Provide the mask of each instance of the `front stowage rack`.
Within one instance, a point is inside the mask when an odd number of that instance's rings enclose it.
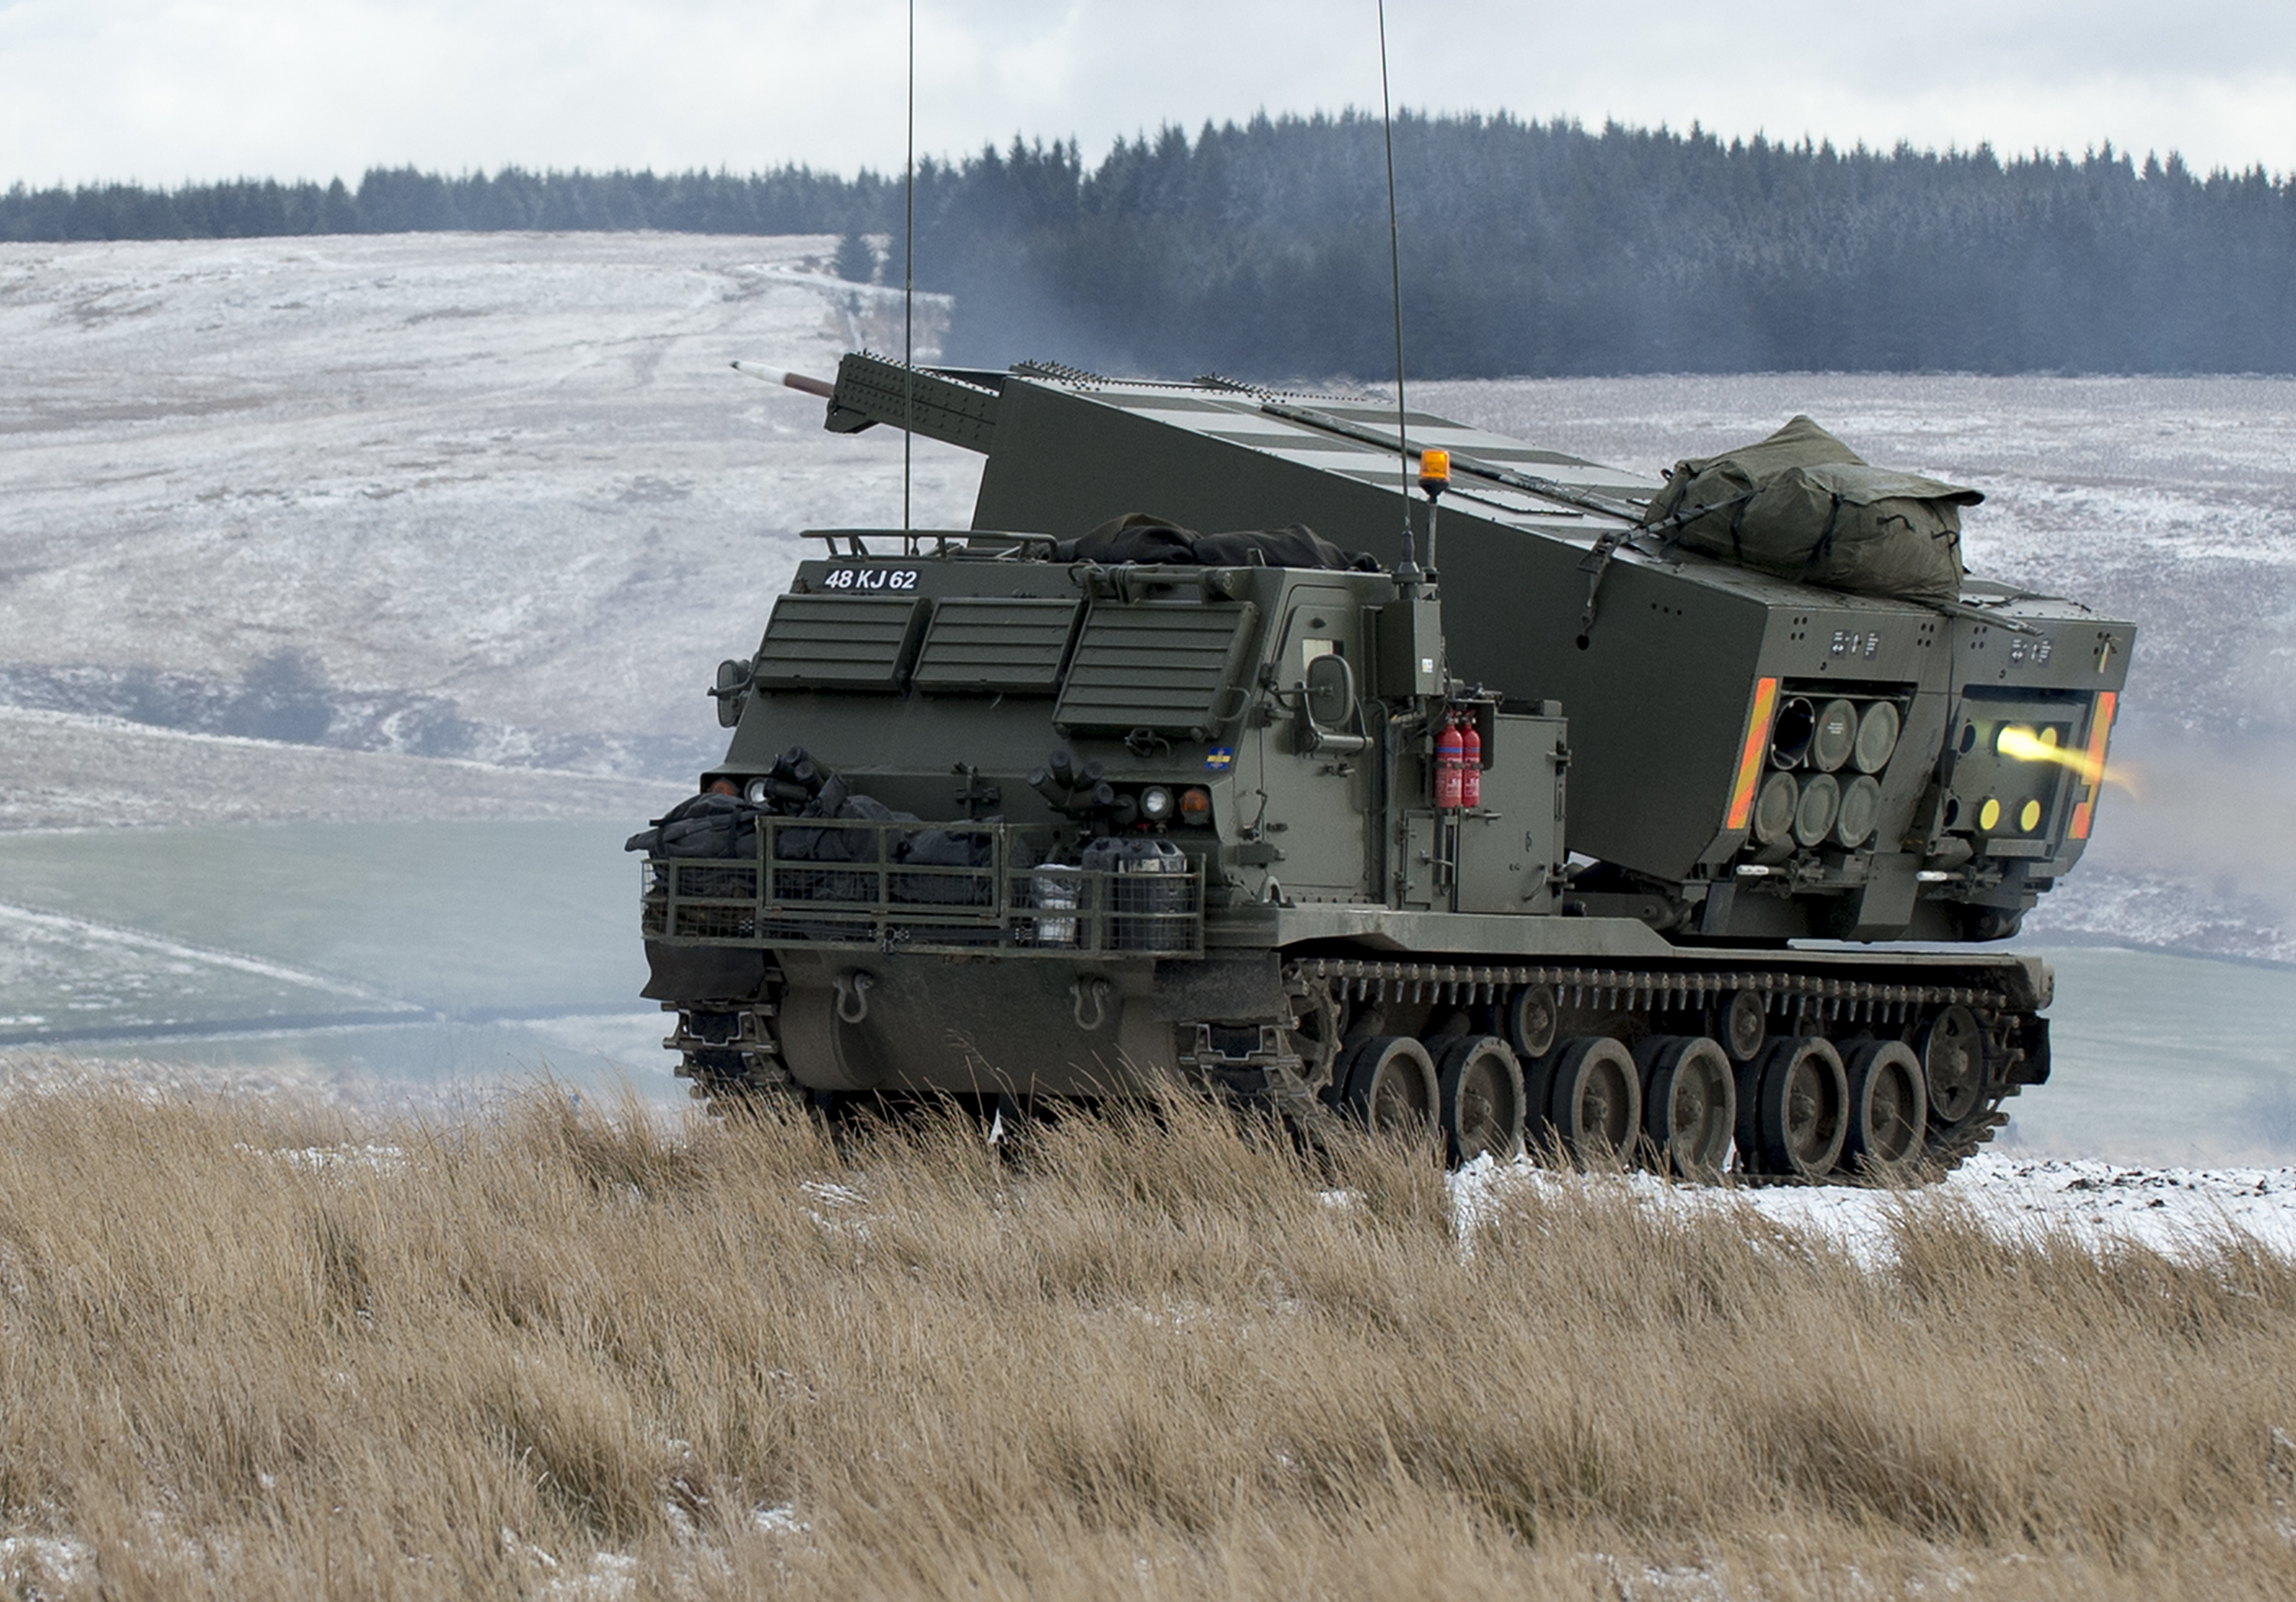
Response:
[[[1204,950],[1202,874],[1190,859],[1150,859],[1156,867],[1185,863],[1180,871],[1103,871],[1052,862],[1050,830],[997,823],[934,823],[759,818],[754,855],[708,859],[648,857],[644,867],[642,930],[647,939],[671,944],[770,945],[808,943],[890,950],[1199,957]]]

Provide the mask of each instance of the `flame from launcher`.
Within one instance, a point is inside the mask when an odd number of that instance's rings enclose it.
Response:
[[[2030,730],[2018,726],[2002,729],[1994,747],[2000,755],[2017,760],[2051,762],[2079,776],[2089,785],[2110,784],[2137,799],[2139,773],[2128,765],[2104,762],[2102,753],[2069,750],[2042,740]]]

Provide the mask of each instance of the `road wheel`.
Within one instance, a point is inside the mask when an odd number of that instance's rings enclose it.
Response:
[[[1388,1035],[1365,1041],[1350,1055],[1345,1104],[1366,1127],[1377,1133],[1408,1136],[1425,1132],[1432,1126],[1439,1100],[1436,1070],[1425,1048],[1414,1038]]]
[[[1553,1051],[1558,1031],[1560,1008],[1555,988],[1546,985],[1529,985],[1518,988],[1503,1005],[1500,1024],[1507,1043],[1525,1064]]]
[[[1820,1037],[1807,1035],[1779,1040],[1763,1060],[1757,1110],[1757,1137],[1764,1168],[1770,1173],[1808,1180],[1818,1180],[1832,1171],[1841,1154],[1847,1133],[1848,1090],[1844,1064],[1831,1043]]]
[[[1328,984],[1317,983],[1291,998],[1292,1023],[1286,1032],[1286,1047],[1300,1058],[1300,1079],[1310,1089],[1320,1090],[1330,1084],[1341,1082],[1337,1072],[1337,1059],[1341,1050],[1341,1011]]]
[[[1955,1005],[1943,1010],[1923,1034],[1919,1061],[1926,1079],[1930,1110],[1939,1125],[1953,1125],[1974,1112],[1983,1094],[1986,1065],[1983,1036],[1975,1018],[1966,1006]]]
[[[1898,1041],[1868,1041],[1855,1047],[1845,1061],[1849,1118],[1842,1160],[1845,1167],[1879,1178],[1900,1171],[1919,1155],[1926,1131],[1929,1096],[1919,1060],[1908,1047]]]
[[[1664,1166],[1681,1178],[1710,1180],[1719,1175],[1726,1165],[1737,1117],[1737,1093],[1730,1063],[1723,1047],[1709,1037],[1659,1037],[1636,1056],[1647,1065],[1644,1089],[1644,1130]]]
[[[1510,1161],[1521,1150],[1524,1121],[1523,1080],[1521,1066],[1505,1041],[1492,1036],[1458,1037],[1445,1042],[1438,1064],[1439,1105],[1451,1163],[1460,1167],[1486,1154],[1501,1162]]]
[[[1606,1035],[1572,1039],[1561,1048],[1554,1064],[1548,1101],[1549,1117],[1566,1148],[1580,1160],[1628,1152],[1641,1130],[1640,1075],[1626,1046]]]
[[[1761,994],[1751,990],[1741,990],[1734,994],[1720,1016],[1720,1037],[1734,1062],[1749,1064],[1760,1056],[1767,1033],[1766,1001]]]

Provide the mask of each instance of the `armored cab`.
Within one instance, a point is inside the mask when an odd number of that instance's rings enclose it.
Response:
[[[1456,1154],[1510,1148],[1528,1133],[1578,1149],[1640,1147],[1687,1173],[1740,1166],[1788,1178],[1957,1160],[2000,1122],[1999,1101],[2047,1074],[2045,966],[1979,944],[2005,934],[2083,850],[2134,629],[2069,603],[1974,583],[1948,603],[1844,594],[1700,554],[1641,526],[1653,483],[1447,421],[1357,398],[1281,396],[1214,380],[1183,385],[1111,381],[1056,368],[915,372],[857,355],[840,370],[826,426],[898,425],[988,455],[972,529],[933,533],[833,530],[776,602],[755,653],[724,666],[715,693],[734,740],[698,797],[644,836],[649,993],[680,1019],[673,1041],[701,1092],[1114,1096],[1182,1080],[1313,1120],[1337,1107],[1378,1122],[1439,1121]],[[1439,449],[1451,465],[1439,513],[1414,496],[1407,463]],[[1409,519],[1425,570],[1391,561]]]

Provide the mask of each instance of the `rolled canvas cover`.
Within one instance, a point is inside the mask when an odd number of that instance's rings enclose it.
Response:
[[[1959,509],[1984,498],[1978,490],[1872,466],[1807,416],[1798,416],[1759,443],[1712,457],[1679,462],[1644,513],[1644,526],[1663,529],[1690,548],[1780,576],[1862,594],[1940,602],[1956,600],[1962,578]]]
[[[1378,563],[1369,555],[1347,552],[1301,523],[1277,529],[1201,534],[1146,513],[1133,512],[1103,524],[1073,540],[1060,541],[1054,549],[1057,561],[1247,566],[1255,562],[1267,565],[1339,571],[1378,571]]]

